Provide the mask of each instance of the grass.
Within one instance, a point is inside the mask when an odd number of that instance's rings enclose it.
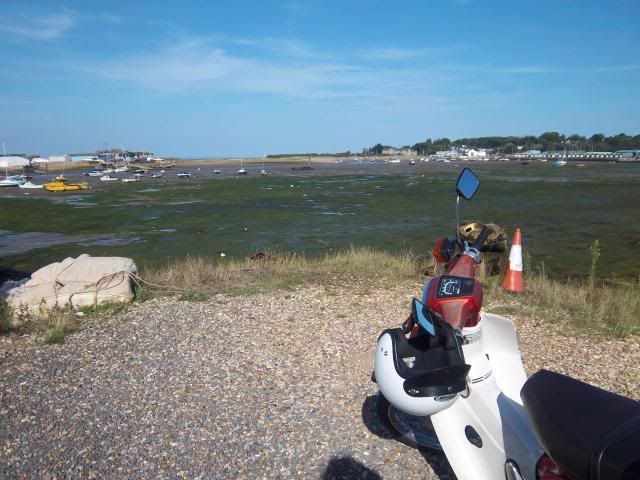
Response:
[[[201,302],[205,301],[209,299],[209,295],[199,292],[186,292],[181,294],[178,298],[179,301],[196,302]]]
[[[355,304],[358,295],[367,293],[371,287],[402,283],[409,288],[426,278],[419,273],[426,260],[408,254],[394,254],[368,247],[350,247],[350,248],[320,257],[308,257],[299,254],[275,251],[268,252],[262,258],[241,260],[205,257],[191,257],[167,263],[161,267],[145,271],[141,282],[136,291],[136,302],[144,301],[157,296],[173,296],[182,301],[194,302],[205,301],[215,294],[246,295],[279,290],[289,291],[306,284],[322,285],[327,296],[334,296],[343,288],[353,293]],[[559,280],[547,277],[544,264],[534,268],[529,257],[525,258],[525,293],[518,295],[509,294],[500,287],[500,277],[488,277],[480,267],[478,277],[485,287],[485,309],[496,313],[516,314],[546,321],[567,321],[584,331],[615,336],[624,336],[640,333],[640,280],[614,283],[596,279],[599,246],[595,242],[591,249],[591,274],[588,278]],[[127,306],[122,304],[107,304],[79,309],[80,315],[70,309],[56,309],[43,315],[27,317],[18,327],[12,323],[9,309],[6,304],[0,302],[0,332],[35,333],[41,335],[46,343],[61,343],[66,335],[78,330],[86,323],[100,316],[117,313]],[[215,302],[226,302],[218,298]]]
[[[11,331],[13,326],[11,312],[10,308],[4,300],[0,300],[0,334],[5,334]]]
[[[62,307],[56,307],[49,310],[43,309],[39,312],[23,314],[16,318],[12,316],[9,306],[4,302],[0,302],[0,334],[8,334],[13,332],[19,334],[34,334],[39,336],[45,344],[57,344],[62,343],[67,335],[79,331],[86,325],[97,318],[118,313],[126,308],[126,304],[115,302],[106,303],[95,306],[80,307],[77,311],[68,306]]]
[[[300,254],[275,251],[269,251],[262,259],[233,259],[229,260],[206,257],[190,257],[176,261],[169,262],[158,268],[146,271],[143,276],[146,282],[140,293],[143,298],[151,292],[159,295],[180,293],[183,300],[194,301],[202,301],[195,294],[205,294],[222,293],[247,295],[276,290],[291,290],[300,285],[314,283],[329,286],[339,286],[346,281],[352,283],[369,283],[383,280],[406,279],[415,276],[415,268],[410,255],[395,255],[368,247],[351,247],[344,250],[321,257],[310,258]]]
[[[519,313],[550,321],[567,320],[577,327],[592,333],[603,333],[615,336],[626,336],[630,334],[640,333],[640,280],[612,283],[596,279],[597,264],[600,257],[600,245],[597,239],[590,247],[591,256],[590,275],[585,279],[552,279],[547,276],[544,263],[537,268],[532,268],[530,259],[525,261],[525,286],[525,292],[515,297],[501,289],[499,279],[495,277],[485,280],[485,295],[490,303],[498,306],[500,310],[506,313]]]
[[[354,298],[361,293],[365,293],[370,286],[425,280],[418,274],[419,266],[424,266],[424,259],[416,258],[409,254],[394,254],[368,247],[353,247],[319,258],[310,258],[294,253],[270,252],[261,260],[231,260],[196,257],[169,263],[157,269],[145,272],[144,279],[156,285],[170,285],[171,289],[149,286],[144,287],[144,297],[181,293],[179,300],[202,301],[212,294],[249,295],[266,291],[287,290],[309,283],[323,285],[327,296],[335,295],[337,289],[346,285],[354,291]],[[478,277],[485,287],[485,305],[488,310],[506,314],[519,314],[550,321],[567,321],[587,332],[618,336],[640,333],[640,281],[614,284],[597,279],[595,275],[599,253],[599,244],[595,241],[591,248],[590,277],[582,279],[552,279],[547,276],[544,265],[534,268],[530,257],[525,258],[525,294],[514,295],[504,291],[500,286],[501,277],[488,277],[480,267]]]

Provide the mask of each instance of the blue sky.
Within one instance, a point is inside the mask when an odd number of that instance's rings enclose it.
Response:
[[[69,1],[65,2],[4,0],[0,5],[0,137],[12,152],[48,154],[87,151],[108,146],[151,150],[162,155],[201,156],[258,155],[279,152],[358,150],[378,142],[400,146],[429,138],[537,134],[550,130],[587,135],[598,132],[637,134],[640,130],[640,28],[640,3],[636,0],[526,0],[323,1],[310,0],[266,1]]]

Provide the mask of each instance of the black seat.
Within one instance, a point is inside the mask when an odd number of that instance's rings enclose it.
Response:
[[[547,453],[563,470],[580,480],[640,480],[640,402],[618,395],[554,372],[541,370],[527,380],[521,391],[521,397],[537,438]]]

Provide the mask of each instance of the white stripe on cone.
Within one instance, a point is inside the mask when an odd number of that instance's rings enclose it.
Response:
[[[522,245],[512,245],[510,252],[509,259],[509,266],[512,271],[516,271],[523,272],[522,249]]]

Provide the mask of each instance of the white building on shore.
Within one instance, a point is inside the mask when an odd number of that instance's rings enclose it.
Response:
[[[50,156],[48,157],[49,163],[62,162],[70,162],[72,159],[70,155],[53,155],[55,156]]]
[[[5,168],[17,167],[21,167],[29,165],[30,163],[28,159],[23,157],[17,156],[0,156],[0,167]]]

